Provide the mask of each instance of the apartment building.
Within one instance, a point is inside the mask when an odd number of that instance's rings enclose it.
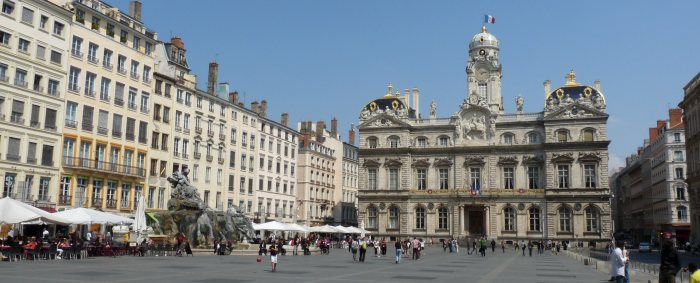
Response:
[[[154,51],[157,40],[156,34],[145,27],[141,21],[141,2],[131,2],[129,15],[101,1],[93,0],[70,1],[52,0],[74,12],[71,31],[67,91],[65,97],[65,111],[61,165],[61,179],[59,187],[59,207],[81,206],[97,208],[127,215],[133,213],[136,197],[142,193],[147,181],[147,168],[149,160],[149,141],[151,137],[153,104],[151,94],[153,87]]]
[[[349,134],[348,142],[343,142],[342,173],[342,184],[341,199],[338,206],[337,204],[334,208],[334,215],[335,221],[345,226],[358,226],[357,217],[357,205],[358,183],[359,160],[358,156],[359,148],[354,145],[355,141],[355,133],[352,125]]]
[[[67,50],[70,31],[71,12],[50,2],[35,0],[9,1],[1,1],[0,22],[0,174],[3,178],[2,197],[11,197],[51,211],[56,207],[56,189],[59,182],[58,174],[61,138],[62,121],[56,118],[63,115],[62,105],[64,100],[67,72]]]
[[[300,122],[299,127],[301,136],[297,161],[298,171],[298,185],[297,200],[299,207],[297,222],[311,226],[327,224],[335,224],[335,219],[333,215],[334,207],[341,202],[342,194],[341,190],[342,182],[342,162],[341,155],[343,151],[343,144],[339,139],[337,132],[337,121],[333,118],[330,132],[326,130],[324,121],[319,121],[315,124],[311,122]]]

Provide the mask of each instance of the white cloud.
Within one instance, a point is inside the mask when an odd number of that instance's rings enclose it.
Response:
[[[611,174],[616,171],[619,167],[623,167],[627,165],[626,164],[625,158],[623,158],[613,153],[614,154],[609,154],[609,162],[608,167]]]

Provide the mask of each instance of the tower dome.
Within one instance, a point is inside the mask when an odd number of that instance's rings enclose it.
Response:
[[[488,47],[498,49],[499,47],[499,42],[497,38],[492,34],[487,31],[486,26],[482,26],[481,32],[475,35],[472,39],[469,45],[469,49],[481,48]]]

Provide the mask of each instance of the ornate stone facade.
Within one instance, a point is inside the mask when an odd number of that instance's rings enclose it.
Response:
[[[553,91],[549,90],[549,82],[545,82],[545,106],[542,112],[524,114],[522,97],[516,99],[517,113],[505,113],[501,93],[501,66],[498,58],[499,44],[497,39],[484,28],[470,42],[467,72],[468,92],[458,111],[449,117],[437,118],[437,104],[431,102],[429,118],[425,119],[419,115],[417,89],[413,89],[413,106],[410,105],[409,90],[402,96],[390,86],[386,95],[367,104],[360,112],[359,197],[359,223],[379,237],[475,237],[483,235],[505,240],[535,239],[576,240],[603,242],[611,237],[611,214],[609,201],[607,115],[605,111],[605,100],[597,81],[594,88],[577,83],[572,70],[565,85]]]

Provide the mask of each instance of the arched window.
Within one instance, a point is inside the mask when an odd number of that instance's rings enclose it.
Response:
[[[687,221],[688,219],[687,208],[684,206],[678,206],[677,209],[677,217],[679,221]]]
[[[585,141],[592,141],[594,140],[594,136],[595,132],[593,129],[584,129],[582,135],[582,140]]]
[[[392,207],[390,208],[389,209],[389,219],[387,228],[390,229],[398,229],[399,213],[399,209],[396,207]]]
[[[586,232],[599,232],[599,213],[598,209],[592,206],[588,206],[585,211],[586,223]]]
[[[415,228],[418,229],[425,229],[425,223],[426,217],[425,208],[421,207],[419,207],[415,209]]]
[[[504,220],[504,224],[503,229],[506,231],[515,231],[516,223],[515,224],[516,219],[516,215],[515,211],[516,210],[511,207],[507,207],[503,210]]]
[[[372,206],[370,208],[369,206],[367,211],[368,217],[368,228],[372,229],[376,229],[378,228],[377,217],[378,213],[377,212],[377,208]]]
[[[377,148],[378,146],[378,141],[376,137],[371,137],[367,138],[367,147],[370,148]]]
[[[390,148],[398,148],[400,145],[400,141],[399,137],[395,136],[392,136],[388,138],[388,143]]]
[[[558,130],[556,133],[557,142],[567,142],[568,138],[568,132],[565,130]]]
[[[441,207],[439,208],[438,209],[438,229],[443,230],[443,229],[446,230],[448,229],[448,209],[445,207]]]
[[[528,139],[528,143],[531,144],[535,144],[539,142],[539,135],[537,133],[533,132],[529,133],[528,133],[527,137]]]
[[[528,212],[529,212],[529,230],[532,231],[541,231],[541,213],[539,208],[535,207],[531,207]]]
[[[510,133],[506,133],[502,135],[503,139],[503,144],[512,145],[514,142],[514,134]]]
[[[565,206],[559,209],[559,231],[564,232],[571,232],[572,222],[572,212],[570,208]]]

